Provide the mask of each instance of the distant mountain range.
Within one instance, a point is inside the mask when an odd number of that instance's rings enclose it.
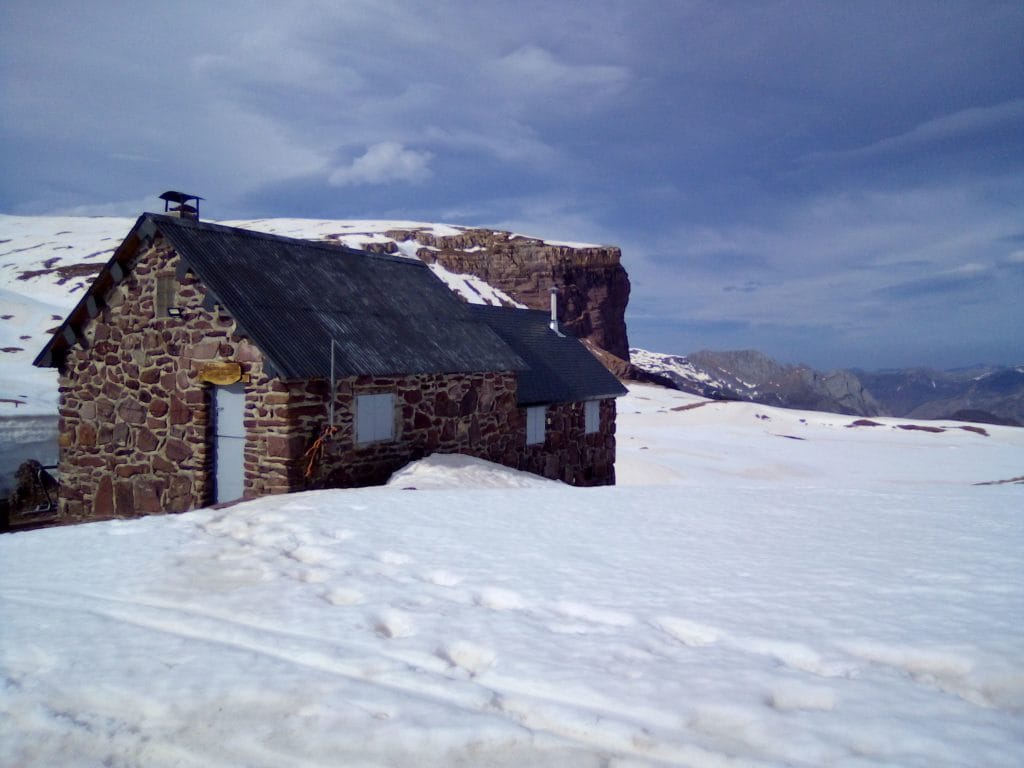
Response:
[[[943,371],[921,368],[874,371],[843,369],[821,372],[806,366],[784,365],[757,351],[702,351],[683,356],[661,354],[633,348],[629,353],[635,368],[678,389],[715,399],[740,400],[784,407],[867,416],[906,416],[915,418],[958,420],[1017,426],[1024,425],[1024,366],[1010,367],[977,366],[972,368]]]

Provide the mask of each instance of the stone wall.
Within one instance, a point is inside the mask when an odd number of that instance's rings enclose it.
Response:
[[[69,350],[60,375],[60,517],[66,521],[119,517],[191,509],[211,502],[214,492],[211,462],[210,386],[199,379],[199,368],[215,359],[241,361],[252,391],[268,388],[259,351],[236,333],[235,321],[225,315],[203,309],[204,289],[190,272],[176,285],[172,303],[183,311],[181,317],[155,317],[156,276],[174,276],[179,258],[159,237],[125,266],[126,277],[103,297],[104,308],[80,331],[81,341]]]
[[[407,463],[433,453],[462,453],[505,464],[514,463],[525,436],[520,411],[516,406],[516,379],[512,372],[373,377],[369,376],[351,377],[339,380],[335,409],[335,432],[327,438],[312,464],[311,475],[305,477],[309,463],[306,453],[329,423],[326,381],[272,382],[270,391],[254,408],[252,426],[260,426],[253,442],[254,453],[264,455],[261,478],[254,478],[253,489],[258,492],[273,492],[289,484],[293,489],[378,485]],[[355,407],[357,395],[387,393],[395,395],[395,439],[357,446],[355,435]]]
[[[314,488],[351,487],[380,484],[407,463],[434,453],[462,453],[577,485],[614,484],[615,430],[615,400],[600,401],[600,429],[591,435],[585,434],[582,402],[548,406],[545,443],[526,447],[525,410],[516,406],[516,381],[513,372],[346,378],[339,381],[335,407],[335,432],[326,438],[310,464],[309,452],[329,421],[326,381],[271,381],[266,389],[247,396],[245,425],[250,436],[246,451],[246,488],[253,495]],[[355,405],[358,394],[395,394],[395,439],[357,446],[355,435]]]
[[[600,422],[598,430],[590,434],[585,434],[584,404],[580,402],[548,405],[546,409],[545,443],[525,447],[517,464],[517,468],[577,486],[614,485],[616,400],[609,398],[599,401]]]

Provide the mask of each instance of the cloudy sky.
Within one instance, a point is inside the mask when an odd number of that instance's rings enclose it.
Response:
[[[1024,362],[1024,5],[1019,1],[647,2],[643,0],[420,2],[398,0],[256,3],[4,1],[0,13],[0,213],[136,215],[168,187],[202,194],[205,217],[216,219],[271,216],[416,219],[507,228],[548,238],[619,244],[634,286],[627,320],[632,343],[662,352],[754,347],[787,362],[868,367]]]

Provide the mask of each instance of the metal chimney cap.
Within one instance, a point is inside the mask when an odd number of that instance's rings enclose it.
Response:
[[[159,198],[165,201],[165,214],[185,219],[195,220],[199,220],[199,201],[203,199],[199,196],[172,190],[169,190],[160,195]],[[194,205],[188,203],[188,201],[195,201]],[[175,207],[170,207],[173,202]]]
[[[161,194],[158,198],[169,202],[173,202],[181,204],[188,202],[190,200],[203,200],[204,198],[199,196],[172,190],[168,190]]]

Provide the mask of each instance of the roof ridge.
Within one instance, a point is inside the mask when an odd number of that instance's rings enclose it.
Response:
[[[514,312],[533,313],[547,317],[550,313],[547,311],[528,307],[500,306],[488,304],[467,304],[473,311],[501,311]]]
[[[289,244],[300,244],[335,253],[341,252],[366,257],[418,266],[427,267],[421,260],[392,254],[386,254],[363,250],[325,240],[315,240],[293,237],[227,225],[205,220],[185,219],[153,212],[145,212],[141,218],[149,218],[159,225],[167,225],[232,234],[234,235]]]

